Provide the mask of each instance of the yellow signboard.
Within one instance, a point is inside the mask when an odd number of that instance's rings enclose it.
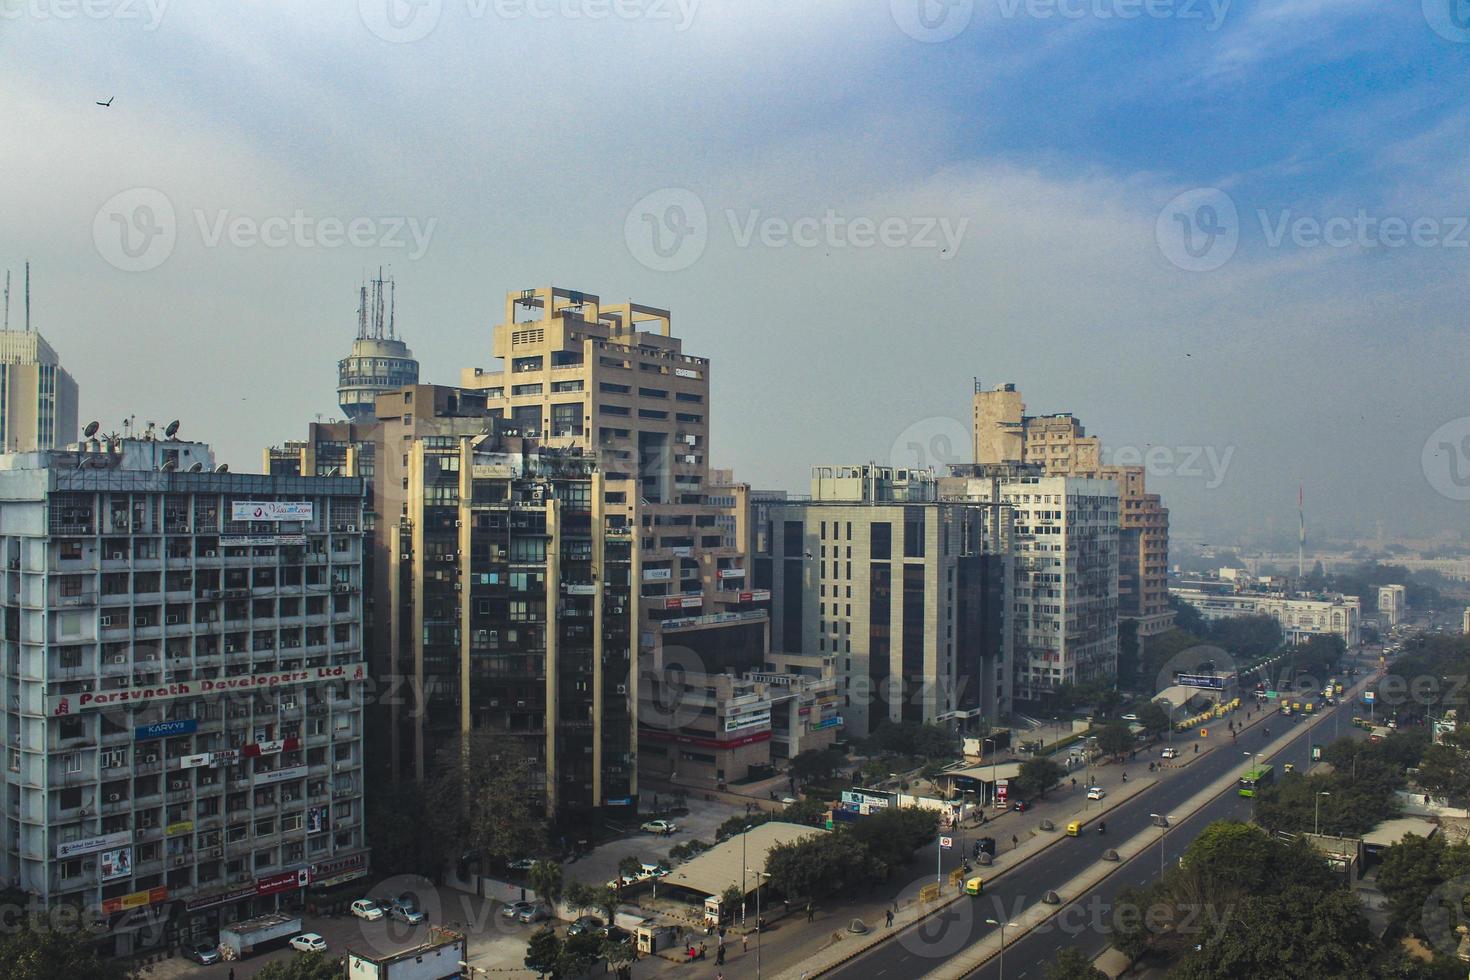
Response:
[[[194,825],[193,821],[181,821],[170,824],[165,827],[165,833],[170,836],[183,833],[190,832],[194,829]]]

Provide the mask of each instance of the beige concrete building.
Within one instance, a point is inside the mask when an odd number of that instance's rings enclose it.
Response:
[[[967,473],[941,480],[943,498],[1003,505],[1010,511],[1009,534],[1001,546],[1013,555],[1007,623],[1014,655],[1014,696],[1021,700],[1037,700],[1060,686],[1116,676],[1118,653],[1118,584],[1119,498],[1114,480],[1040,475],[1037,466],[976,466]]]
[[[1136,621],[1139,637],[1160,633],[1172,628],[1174,618],[1168,603],[1168,511],[1157,494],[1147,493],[1143,466],[1105,466],[1099,437],[1086,435],[1082,422],[1069,413],[1041,416],[1025,416],[1025,405],[1015,385],[1006,383],[988,391],[977,382],[974,395],[973,414],[975,463],[985,465],[1025,463],[1040,465],[1046,475],[1109,479],[1119,485],[1119,616]]]
[[[62,367],[56,351],[35,331],[0,331],[0,452],[31,452],[62,448],[76,440],[78,432],[78,386]]]
[[[1005,507],[940,501],[933,472],[863,465],[814,467],[811,500],[761,500],[759,511],[765,518],[752,530],[754,582],[772,589],[772,660],[793,662],[798,656],[835,658],[845,729],[863,738],[883,721],[956,722],[1004,717],[1010,711],[1010,633],[1002,627],[1010,571],[1009,554],[1002,545],[1008,518]]]

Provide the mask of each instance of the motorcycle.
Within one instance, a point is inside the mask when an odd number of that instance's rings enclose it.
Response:
[[[1106,826],[1105,822],[1100,821],[1098,825],[1098,830],[1100,835],[1105,834]]]

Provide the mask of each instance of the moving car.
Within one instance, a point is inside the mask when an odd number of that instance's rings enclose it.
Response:
[[[1166,759],[1172,759],[1177,758],[1178,752],[1174,747],[1165,747],[1161,753],[1161,758]]]
[[[290,940],[290,946],[298,951],[309,952],[325,952],[328,944],[320,934],[307,932],[297,936]]]
[[[362,899],[353,902],[350,909],[352,915],[365,920],[373,921],[383,918],[385,914],[384,910],[373,899]]]
[[[965,883],[965,894],[973,896],[977,896],[983,894],[983,878],[980,876],[975,876],[968,879]]]
[[[521,901],[506,905],[501,912],[502,917],[509,919],[517,919],[524,911],[534,908],[534,904],[528,901]]]
[[[640,829],[645,832],[653,833],[663,835],[671,835],[677,831],[677,826],[671,821],[660,819],[654,819],[646,822],[642,824]]]
[[[184,957],[202,965],[211,965],[220,961],[220,954],[216,945],[206,941],[200,941],[186,945],[181,952]]]
[[[517,921],[526,924],[530,924],[542,921],[548,917],[547,911],[540,905],[531,903],[525,903],[528,907],[520,911],[516,917]]]
[[[1101,788],[1097,786],[1091,786],[1087,792],[1087,800],[1101,800],[1105,795],[1105,791]]]

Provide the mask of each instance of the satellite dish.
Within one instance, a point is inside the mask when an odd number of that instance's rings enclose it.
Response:
[[[169,459],[164,462],[161,467],[161,470],[165,472],[173,472],[177,467],[177,461],[173,459]]]
[[[214,472],[219,473],[224,473],[228,472],[228,464],[222,463],[215,468]]]
[[[100,423],[94,420],[87,424],[83,432],[84,438],[90,439],[97,433],[100,427]]]
[[[203,462],[196,461],[189,466],[187,472],[196,473],[203,471]]]
[[[180,426],[180,421],[176,419],[170,422],[165,429],[165,437],[172,439],[176,434]]]

